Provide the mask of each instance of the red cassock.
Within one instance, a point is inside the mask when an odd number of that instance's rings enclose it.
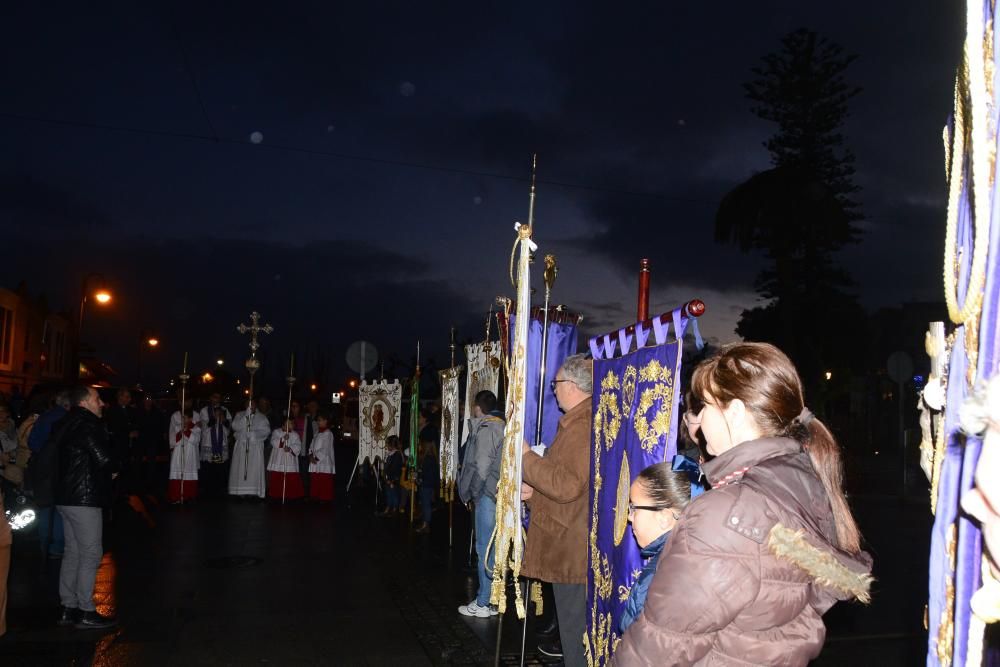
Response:
[[[304,494],[304,490],[301,478],[299,472],[284,472],[272,470],[268,472],[268,487],[267,491],[268,497],[280,500],[284,497],[285,501],[303,498]]]
[[[315,500],[322,501],[332,501],[334,497],[334,475],[329,473],[312,472],[310,475],[310,497]]]
[[[198,480],[183,480],[183,490],[181,486],[182,480],[176,479],[170,479],[168,485],[167,493],[168,501],[172,503],[184,501],[191,501],[197,498],[198,492]]]

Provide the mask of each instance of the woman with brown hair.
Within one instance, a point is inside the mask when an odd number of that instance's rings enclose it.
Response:
[[[840,449],[829,430],[805,407],[800,380],[790,360],[776,347],[758,342],[729,345],[697,367],[692,382],[694,395],[705,404],[698,416],[709,454],[716,457],[702,466],[712,489],[690,503],[682,514],[661,557],[642,612],[623,637],[615,654],[615,665],[805,665],[820,653],[826,634],[821,616],[838,600],[869,601],[871,558],[860,549],[861,537],[843,492]]]

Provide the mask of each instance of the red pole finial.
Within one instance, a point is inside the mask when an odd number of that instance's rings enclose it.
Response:
[[[646,258],[640,259],[639,285],[637,307],[637,321],[643,322],[649,318],[650,269],[650,260]]]
[[[706,306],[704,302],[698,299],[694,299],[686,304],[685,309],[688,315],[696,318],[702,316],[706,310]]]

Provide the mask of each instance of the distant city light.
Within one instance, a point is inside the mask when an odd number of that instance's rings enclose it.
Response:
[[[825,374],[825,379],[828,381],[832,379],[832,372],[830,371],[826,371]]]

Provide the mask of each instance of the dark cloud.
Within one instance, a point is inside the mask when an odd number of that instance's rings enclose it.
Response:
[[[159,330],[163,343],[148,364],[161,372],[179,363],[183,351],[191,351],[193,364],[209,364],[219,353],[236,362],[246,356],[246,340],[234,328],[256,309],[277,329],[264,343],[271,360],[283,358],[292,350],[314,347],[328,352],[333,361],[334,382],[348,373],[342,353],[350,342],[362,338],[373,342],[383,354],[409,359],[417,340],[423,336],[425,353],[443,359],[451,323],[471,337],[482,329],[479,308],[446,283],[429,275],[426,262],[360,242],[322,242],[299,247],[258,242],[211,239],[205,245],[183,240],[160,241],[95,239],[20,245],[20,251],[8,257],[2,273],[13,282],[25,278],[31,291],[58,297],[56,302],[71,303],[79,299],[79,291],[66,290],[66,276],[85,277],[89,267],[99,266],[115,299],[106,310],[91,305],[86,315],[84,340],[99,344],[114,341],[117,345],[104,351],[129,382],[135,373],[135,344],[144,328]]]
[[[778,48],[781,35],[801,26],[816,29],[859,56],[848,75],[865,90],[853,101],[845,139],[856,154],[866,237],[842,255],[869,307],[936,297],[944,219],[940,129],[950,109],[954,67],[961,53],[962,9],[941,2],[797,3],[769,0],[757,3],[609,6],[599,3],[242,3],[135,4],[106,8],[11,5],[0,23],[0,112],[9,114],[0,129],[0,223],[23,230],[14,258],[0,269],[0,285],[25,277],[64,304],[76,303],[79,277],[97,268],[120,283],[128,306],[92,320],[113,347],[130,348],[128,331],[147,325],[172,329],[169,336],[195,348],[239,351],[230,327],[256,307],[280,325],[274,348],[311,344],[336,346],[363,335],[406,356],[413,339],[467,319],[474,331],[494,295],[487,286],[506,289],[504,273],[515,221],[526,218],[526,174],[530,153],[539,152],[538,241],[566,259],[559,298],[583,311],[595,334],[631,318],[636,260],[652,259],[659,304],[709,292],[727,323],[750,298],[760,259],[713,243],[712,225],[720,197],[770,162],[761,142],[774,130],[751,114],[741,87],[763,55]],[[152,130],[154,134],[91,128],[87,124]],[[78,125],[36,123],[24,117],[70,120]],[[260,145],[237,145],[255,132],[264,135]]]

